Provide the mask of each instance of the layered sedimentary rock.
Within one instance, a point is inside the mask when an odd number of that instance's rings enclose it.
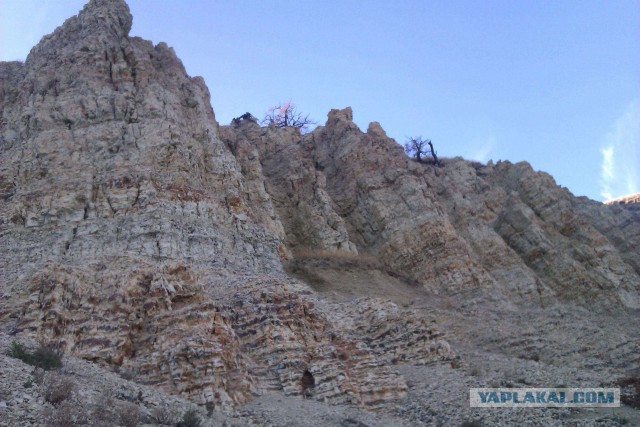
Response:
[[[359,253],[376,256],[390,271],[412,278],[434,292],[449,294],[480,292],[506,304],[537,303],[554,300],[558,297],[587,304],[595,299],[599,304],[640,308],[640,274],[639,264],[640,224],[631,213],[574,196],[557,185],[548,174],[536,172],[526,163],[475,164],[459,158],[446,160],[442,166],[414,162],[404,154],[400,146],[387,136],[378,123],[372,123],[364,133],[353,123],[351,108],[330,111],[326,124],[305,136],[272,128],[260,128],[250,123],[236,124],[224,129],[224,138],[232,142],[244,137],[257,147],[268,190],[285,228],[287,243],[292,250],[308,251],[310,245],[316,250]]]
[[[115,367],[143,383],[152,384],[188,397],[201,404],[212,402],[221,405],[246,402],[255,390],[254,380],[247,371],[247,361],[242,354],[239,341],[229,320],[205,293],[198,277],[184,264],[140,264],[133,266],[129,259],[121,259],[122,267],[116,268],[102,264],[79,267],[61,267],[49,265],[32,277],[30,303],[23,307],[15,332],[31,332],[48,342],[56,342],[59,348],[84,359]]]
[[[356,334],[350,333],[344,322],[336,318],[336,313],[345,312],[345,317],[350,317],[345,307],[333,307],[333,316],[315,304],[307,287],[263,277],[245,277],[237,286],[235,294],[227,302],[224,312],[233,322],[243,351],[254,363],[253,370],[261,380],[260,386],[265,389],[283,390],[286,395],[308,396],[326,402],[374,406],[395,401],[405,396],[407,389],[405,380],[390,367],[385,359],[380,357],[376,348],[377,336],[369,330]],[[438,334],[431,336],[425,330],[424,339],[435,348],[442,343],[437,342]],[[453,354],[445,342],[438,356],[443,359],[449,359]],[[369,311],[377,311],[375,306]]]
[[[231,143],[222,141],[203,79],[189,77],[171,47],[127,36],[133,19],[122,0],[91,0],[83,10],[33,48],[25,63],[0,63],[0,113],[1,121],[0,204],[0,318],[5,331],[51,343],[68,353],[101,364],[201,404],[224,406],[243,404],[265,390],[274,389],[327,402],[377,405],[403,398],[406,392],[405,380],[371,349],[367,332],[349,333],[315,305],[311,290],[283,275],[281,260],[290,258],[285,229],[272,201],[253,140],[239,136]],[[333,241],[344,242],[346,252],[356,248],[344,240],[345,230],[337,227]],[[448,358],[452,353],[447,348],[438,357]]]
[[[427,365],[456,358],[445,331],[438,330],[428,310],[374,296],[330,301],[310,286],[287,275],[284,264],[304,259],[308,274],[319,257],[324,264],[323,280],[332,280],[330,289],[339,290],[375,279],[375,287],[406,286],[409,297],[439,294],[458,298],[460,307],[487,300],[499,310],[569,302],[609,310],[640,308],[640,223],[632,210],[575,197],[525,163],[474,164],[460,159],[446,159],[441,166],[415,162],[374,122],[364,133],[354,124],[350,108],[330,111],[326,124],[303,136],[295,128],[260,127],[249,119],[219,127],[202,78],[188,76],[171,47],[128,36],[132,18],[123,0],[91,0],[84,9],[33,48],[25,63],[0,63],[0,323],[5,332],[54,344],[66,352],[209,407],[242,405],[262,393],[273,392],[325,402],[378,407],[400,402],[410,389],[394,364]]]
[[[332,200],[326,190],[326,176],[318,170],[318,165],[313,163],[313,159],[305,157],[300,144],[301,136],[296,128],[260,128],[254,121],[242,120],[229,127],[222,127],[221,137],[230,145],[243,168],[250,171],[259,170],[263,184],[260,188],[266,188],[281,221],[286,229],[286,242],[288,247],[299,251],[307,249],[346,253],[357,253],[356,245],[350,241],[345,221],[334,209]]]
[[[436,329],[435,325],[431,321],[416,313],[402,309],[395,303],[378,298],[374,299],[363,298],[350,305],[349,309],[345,314],[344,324],[347,330],[352,332],[355,336],[360,337],[370,346],[377,357],[391,364],[402,362],[407,362],[418,365],[422,365],[438,361],[451,359],[453,354],[449,345],[444,339],[444,334]]]

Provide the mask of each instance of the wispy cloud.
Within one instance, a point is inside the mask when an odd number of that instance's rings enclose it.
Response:
[[[497,144],[497,140],[495,136],[492,135],[487,137],[473,139],[467,146],[464,155],[464,157],[470,160],[476,160],[482,162],[488,161]]]
[[[640,102],[636,100],[628,105],[625,111],[614,123],[610,132],[605,136],[601,150],[602,158],[600,174],[600,195],[607,200],[629,194],[640,192],[640,177],[639,173],[640,167]]]

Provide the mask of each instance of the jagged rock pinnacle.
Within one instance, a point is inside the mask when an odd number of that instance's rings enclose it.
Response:
[[[373,136],[381,138],[388,138],[388,137],[385,131],[382,127],[379,122],[375,121],[369,124],[367,131],[367,133]]]
[[[132,17],[127,3],[123,0],[91,0],[85,6],[78,16],[83,27],[87,28],[103,26],[112,30],[120,36],[127,36],[131,28],[132,22]]]
[[[353,113],[351,107],[347,107],[343,109],[332,109],[328,114],[328,123],[336,121],[342,121],[353,122]]]
[[[53,58],[66,54],[71,54],[85,46],[98,43],[103,44],[116,43],[121,39],[128,36],[132,23],[132,16],[126,2],[122,0],[90,0],[79,14],[68,19],[52,33],[43,37],[39,43],[32,49],[27,58],[27,64],[32,63],[40,56],[45,62]]]

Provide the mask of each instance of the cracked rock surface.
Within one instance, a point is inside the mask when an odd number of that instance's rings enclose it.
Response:
[[[294,128],[261,127],[247,118],[222,127],[217,123],[203,78],[189,76],[171,47],[128,36],[133,19],[124,0],[93,0],[33,48],[25,62],[0,63],[0,412],[0,425],[40,425],[71,416],[77,424],[100,425],[101,419],[150,425],[175,424],[183,413],[193,407],[207,425],[332,425],[336,426],[502,424],[533,425],[563,424],[608,425],[640,422],[639,411],[626,405],[616,412],[556,410],[498,412],[468,408],[469,387],[622,386],[629,403],[639,391],[620,379],[640,377],[640,223],[634,198],[607,205],[574,196],[526,163],[477,164],[460,158],[444,159],[440,167],[411,160],[375,121],[364,132],[355,125],[351,108],[330,111],[326,124],[303,136]],[[57,374],[74,384],[65,403],[52,403],[47,391],[54,378],[4,353],[14,339],[34,349],[39,341],[65,353],[64,366]]]

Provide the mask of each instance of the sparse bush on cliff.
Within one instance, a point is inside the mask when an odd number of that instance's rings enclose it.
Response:
[[[154,409],[152,416],[156,423],[160,425],[176,425],[176,420],[177,416],[174,415],[175,413],[172,408],[170,408],[164,401],[159,406]]]
[[[195,409],[191,409],[184,413],[182,420],[175,425],[178,427],[199,427],[203,424],[196,410]]]
[[[277,127],[289,127],[289,126],[298,128],[303,135],[310,130],[310,126],[314,125],[317,123],[310,119],[308,114],[304,115],[298,111],[295,105],[289,100],[286,102],[270,107],[265,114],[261,124],[266,126],[273,125]]]
[[[27,363],[26,360],[29,358],[28,351],[24,345],[19,342],[14,340],[11,344],[7,350],[5,354],[11,357],[19,359]]]
[[[125,427],[134,427],[138,426],[141,420],[141,413],[139,408],[137,405],[127,402],[126,402],[120,407],[119,412],[120,424]]]
[[[626,377],[620,378],[615,383],[622,388],[621,393],[621,402],[633,408],[640,409],[640,376],[630,376]]]
[[[97,399],[92,409],[92,418],[95,420],[100,420],[101,425],[115,425],[118,418],[118,415],[115,401],[111,393],[104,393],[101,398]]]
[[[68,427],[86,425],[89,423],[89,418],[85,407],[81,402],[66,400],[56,407],[48,407],[41,411],[41,418],[38,425],[43,425],[49,427]]]
[[[63,402],[71,398],[76,386],[75,382],[70,378],[61,374],[54,372],[46,374],[43,386],[43,396],[45,400],[55,406],[59,406]]]
[[[258,119],[248,112],[247,112],[242,115],[233,119],[232,120],[232,124],[236,125],[240,123],[243,120],[251,121],[252,122],[256,122],[259,120]]]
[[[414,157],[418,162],[422,162],[423,156],[430,154],[433,159],[433,163],[437,165],[441,164],[434,149],[432,143],[430,139],[425,139],[423,140],[421,136],[416,137],[410,137],[405,144],[404,147],[405,152],[410,156]]]
[[[13,341],[6,353],[9,356],[19,359],[28,364],[45,370],[50,370],[62,367],[62,354],[53,350],[45,345],[42,345],[31,353],[23,344],[17,341]]]

